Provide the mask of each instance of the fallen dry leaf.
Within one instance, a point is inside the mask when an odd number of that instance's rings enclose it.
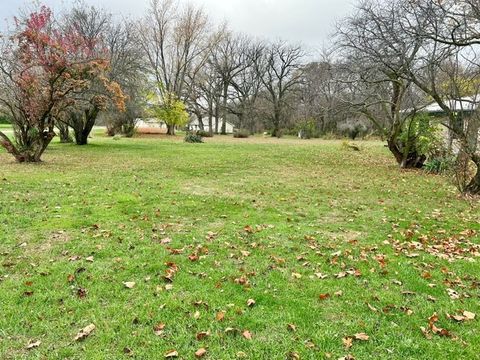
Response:
[[[253,228],[249,225],[248,225],[244,227],[244,231],[248,233],[252,233],[254,232]]]
[[[328,275],[321,273],[315,273],[315,276],[320,279],[324,279],[328,277]]]
[[[343,345],[348,349],[352,347],[353,343],[353,338],[351,337],[346,337],[342,339]]]
[[[256,304],[255,300],[251,299],[248,299],[247,301],[247,305],[248,307],[252,307]]]
[[[299,279],[303,276],[299,273],[292,272],[294,273],[290,274],[293,276],[291,277],[295,279]]]
[[[223,311],[221,311],[217,313],[215,318],[216,318],[217,321],[223,321],[225,316],[225,312]]]
[[[31,350],[31,349],[39,347],[41,343],[41,341],[37,340],[39,341],[31,342],[26,346],[26,350]]]
[[[456,300],[460,298],[460,296],[458,292],[453,289],[449,288],[446,289],[448,290],[446,290],[448,294],[451,299]]]
[[[460,315],[451,315],[447,313],[447,317],[458,322],[470,321],[475,319],[476,315],[474,313],[466,311],[465,311]]]
[[[249,332],[251,331],[245,330],[242,333],[242,335],[245,339],[250,340],[252,339],[252,334]]]
[[[123,282],[123,284],[126,288],[130,289],[134,288],[136,283],[134,282]]]
[[[200,358],[204,356],[207,352],[208,351],[204,348],[202,348],[198,349],[195,353],[195,356],[196,358]]]
[[[200,332],[196,334],[196,340],[200,341],[208,337],[209,335],[210,337],[210,332],[206,331],[208,332]]]
[[[463,316],[465,316],[466,320],[474,320],[476,316],[477,315],[471,312],[465,311],[463,312]]]
[[[95,330],[96,326],[93,324],[89,324],[81,330],[80,331],[74,338],[74,341],[79,341],[84,339],[87,337]]]
[[[77,296],[82,299],[86,297],[88,292],[85,288],[78,288],[77,291]]]
[[[199,260],[199,256],[195,253],[194,253],[190,255],[189,254],[188,259],[192,262],[194,262]]]
[[[290,360],[300,360],[300,355],[296,352],[290,352],[289,354],[288,352],[287,358]]]
[[[356,340],[367,341],[369,340],[369,336],[365,333],[358,333],[354,335],[354,337]]]
[[[166,352],[164,356],[166,358],[175,358],[179,356],[178,352],[175,350],[170,350]]]
[[[164,331],[163,331],[166,325],[163,323],[158,323],[158,324],[154,326],[153,330],[154,330],[155,335],[160,336],[162,336]]]
[[[171,243],[172,239],[167,237],[168,238],[164,238],[159,242],[162,244],[167,244]]]
[[[292,324],[287,324],[287,329],[290,331],[295,332],[296,330],[296,325]]]
[[[428,319],[429,321],[428,326],[432,333],[433,333],[440,336],[451,337],[453,338],[454,336],[447,330],[446,329],[437,327],[435,324],[439,319],[437,314],[435,313]]]
[[[326,293],[324,294],[320,294],[319,297],[320,300],[325,300],[329,298],[330,296],[330,294]]]

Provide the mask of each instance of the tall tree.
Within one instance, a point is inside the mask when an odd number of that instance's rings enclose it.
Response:
[[[159,96],[165,100],[166,106],[173,93],[178,100],[186,101],[185,86],[187,75],[197,71],[197,67],[204,65],[198,58],[204,56],[209,47],[208,38],[209,24],[208,19],[202,9],[189,5],[182,8],[177,0],[152,0],[149,14],[143,21],[138,31],[140,44],[148,61],[150,73],[154,80]],[[167,133],[172,136],[175,132],[175,127],[168,125]]]
[[[412,145],[411,139],[405,140],[404,133],[422,99],[415,96],[411,79],[407,76],[408,70],[414,63],[424,40],[420,38],[412,38],[405,30],[403,4],[403,0],[388,2],[374,0],[361,2],[356,13],[340,24],[338,30],[341,53],[346,60],[345,69],[349,74],[347,81],[356,89],[354,98],[346,99],[354,109],[363,114],[372,122],[387,140],[388,147],[398,163],[403,168],[422,167],[426,157],[417,151],[417,147]]]
[[[108,72],[108,79],[119,84],[125,96],[125,111],[120,111],[117,106],[110,106],[105,115],[108,129],[110,135],[114,135],[119,132],[129,137],[134,135],[137,119],[143,116],[145,105],[145,96],[147,89],[147,77],[145,73],[145,66],[143,53],[138,47],[138,36],[136,32],[135,22],[122,18],[122,22],[110,25],[107,30],[104,42],[108,50],[110,62],[110,68]]]
[[[248,43],[248,39],[242,36],[239,36],[229,31],[225,30],[218,44],[212,53],[212,64],[221,82],[222,92],[221,91],[222,105],[222,117],[221,134],[226,134],[226,124],[228,113],[229,92],[233,79],[245,71],[245,70],[250,65],[245,57]]]
[[[260,42],[256,42],[249,38],[245,38],[242,45],[239,49],[238,55],[240,62],[244,64],[243,69],[235,74],[230,81],[230,87],[229,112],[235,115],[238,119],[237,124],[239,129],[248,129],[253,132],[254,128],[255,109],[258,97],[263,86],[262,80],[263,74],[259,66],[266,46]]]
[[[262,80],[266,95],[265,99],[269,102],[272,108],[269,117],[272,124],[272,136],[279,136],[281,128],[285,120],[286,114],[291,96],[295,94],[298,90],[302,80],[302,61],[304,60],[305,54],[300,46],[292,46],[282,41],[270,44],[265,50],[265,54],[262,63],[259,65],[258,70]]]
[[[88,138],[94,126],[101,111],[107,110],[109,104],[113,103],[122,113],[125,109],[125,97],[119,84],[109,78],[109,73],[111,69],[111,55],[105,40],[111,25],[112,19],[111,15],[104,11],[93,6],[87,7],[83,2],[79,2],[67,14],[64,20],[64,31],[76,33],[83,38],[88,48],[89,56],[94,56],[101,59],[108,65],[104,72],[95,75],[90,78],[91,84],[88,90],[83,92],[77,97],[75,106],[65,110],[59,119],[69,125],[74,130],[75,140],[77,145],[86,145],[88,142]]]

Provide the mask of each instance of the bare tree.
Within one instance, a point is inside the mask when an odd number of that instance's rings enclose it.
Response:
[[[185,84],[189,75],[197,71],[196,67],[201,66],[202,62],[197,59],[204,56],[209,47],[208,38],[209,24],[208,19],[203,10],[192,6],[180,7],[177,0],[152,0],[149,14],[143,21],[138,30],[139,38],[139,43],[143,50],[148,61],[150,72],[156,83],[156,90],[162,98],[166,98],[173,94],[179,99],[186,101]],[[168,134],[174,135],[175,126],[168,126]]]
[[[143,115],[144,103],[144,98],[146,89],[147,77],[144,71],[145,66],[141,49],[138,49],[137,41],[138,37],[135,31],[135,26],[134,22],[123,19],[121,23],[110,25],[105,35],[105,43],[108,48],[110,63],[109,80],[119,83],[126,97],[125,111],[119,111],[115,106],[111,106],[105,117],[107,118],[107,128],[110,135],[120,132],[127,136],[133,136],[135,130],[137,119]]]
[[[320,59],[304,65],[302,86],[298,96],[296,116],[299,123],[300,127],[305,126],[309,128],[308,131],[312,131],[311,126],[315,126],[315,130],[318,135],[336,132],[339,125],[347,122],[357,122],[359,115],[351,111],[351,107],[346,104],[343,100],[347,94],[349,98],[355,98],[352,87],[348,87],[345,81],[346,75],[351,72],[342,62],[334,57],[334,52],[329,49],[327,49],[322,52]],[[314,134],[307,134],[311,136]]]
[[[388,147],[398,163],[402,168],[417,167],[422,167],[426,157],[419,153],[412,139],[405,140],[404,134],[417,108],[421,103],[422,98],[418,98],[412,88],[412,81],[407,75],[421,48],[424,39],[412,37],[405,30],[405,21],[409,20],[404,18],[403,0],[384,2],[375,0],[361,2],[356,13],[338,25],[338,33],[341,53],[346,60],[344,65],[345,71],[349,74],[345,81],[354,91],[350,93],[346,92],[345,101],[369,119],[387,140]]]
[[[260,72],[258,76],[261,76],[266,95],[265,98],[270,104],[272,109],[269,114],[269,118],[272,124],[272,136],[279,136],[281,127],[285,120],[290,98],[298,89],[301,84],[302,76],[302,64],[305,54],[300,46],[292,46],[282,41],[269,45],[265,50],[265,54],[262,62],[258,68]]]
[[[221,134],[226,134],[226,121],[228,113],[229,90],[232,84],[233,79],[237,77],[249,67],[249,64],[245,56],[245,52],[248,44],[248,39],[242,36],[236,35],[229,31],[225,30],[218,44],[212,52],[211,62],[218,76],[221,80],[222,90],[221,94],[222,102],[222,117]]]
[[[238,48],[239,52],[238,56],[240,63],[244,64],[243,69],[235,74],[232,78],[230,82],[229,100],[228,111],[236,116],[238,120],[237,123],[239,129],[249,129],[253,134],[254,130],[255,107],[258,97],[263,86],[262,79],[264,75],[260,66],[264,52],[265,46],[262,42],[257,42],[248,38],[244,38],[240,47]]]

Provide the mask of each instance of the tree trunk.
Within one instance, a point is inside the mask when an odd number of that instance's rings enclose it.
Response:
[[[395,139],[389,138],[387,141],[387,145],[390,151],[394,156],[397,163],[403,169],[422,168],[427,158],[423,155],[420,155],[414,151],[411,151],[407,148],[405,152],[400,149]]]
[[[168,125],[167,123],[167,135],[171,135],[171,136],[175,135],[175,125]]]
[[[209,104],[208,120],[209,126],[209,133],[212,137],[213,135],[213,108],[212,104]]]
[[[78,114],[72,113],[71,116],[71,125],[74,131],[76,145],[88,145],[88,139],[95,123],[97,117],[100,110],[96,106],[91,109],[87,109],[82,113]]]
[[[0,132],[0,145],[5,148],[7,152],[14,156],[16,161],[20,163],[28,162],[30,163],[39,162],[41,161],[41,157],[53,138],[56,134],[51,130],[47,130],[34,141],[29,148],[21,151],[17,149],[17,148],[11,141],[4,133]]]
[[[480,193],[480,157],[475,157],[475,158],[471,160],[475,163],[476,167],[476,172],[475,176],[474,176],[466,187],[464,192],[468,194],[475,195],[479,195]]]
[[[218,102],[216,103],[215,112],[215,134],[216,134],[220,133],[218,132],[219,128],[219,111]]]
[[[228,91],[228,83],[226,83],[225,85],[224,83],[223,96],[222,116],[221,134],[223,135],[226,135],[226,125],[227,111]]]
[[[200,112],[196,114],[199,126],[199,129],[203,131],[204,131],[203,117],[201,113]]]
[[[72,137],[70,135],[69,126],[66,124],[62,123],[59,121],[57,121],[57,125],[59,132],[60,143],[72,143],[73,141]]]
[[[237,114],[239,128],[238,126],[239,131],[240,130],[244,129],[244,114],[243,112],[239,112],[241,113]]]
[[[280,110],[277,105],[276,107],[275,105],[274,113],[273,124],[272,135],[270,136],[275,137],[280,137],[280,125],[281,117]]]

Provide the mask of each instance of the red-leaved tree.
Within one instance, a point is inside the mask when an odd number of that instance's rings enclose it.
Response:
[[[108,61],[95,58],[90,52],[90,47],[80,35],[74,31],[66,32],[57,25],[49,8],[42,6],[38,12],[34,12],[24,19],[15,19],[14,33],[1,35],[0,62],[0,110],[12,119],[14,134],[13,140],[0,131],[0,145],[13,155],[18,162],[38,162],[47,147],[55,135],[54,128],[54,120],[56,116],[75,103],[75,97],[87,90],[96,76],[102,74],[108,67]]]

